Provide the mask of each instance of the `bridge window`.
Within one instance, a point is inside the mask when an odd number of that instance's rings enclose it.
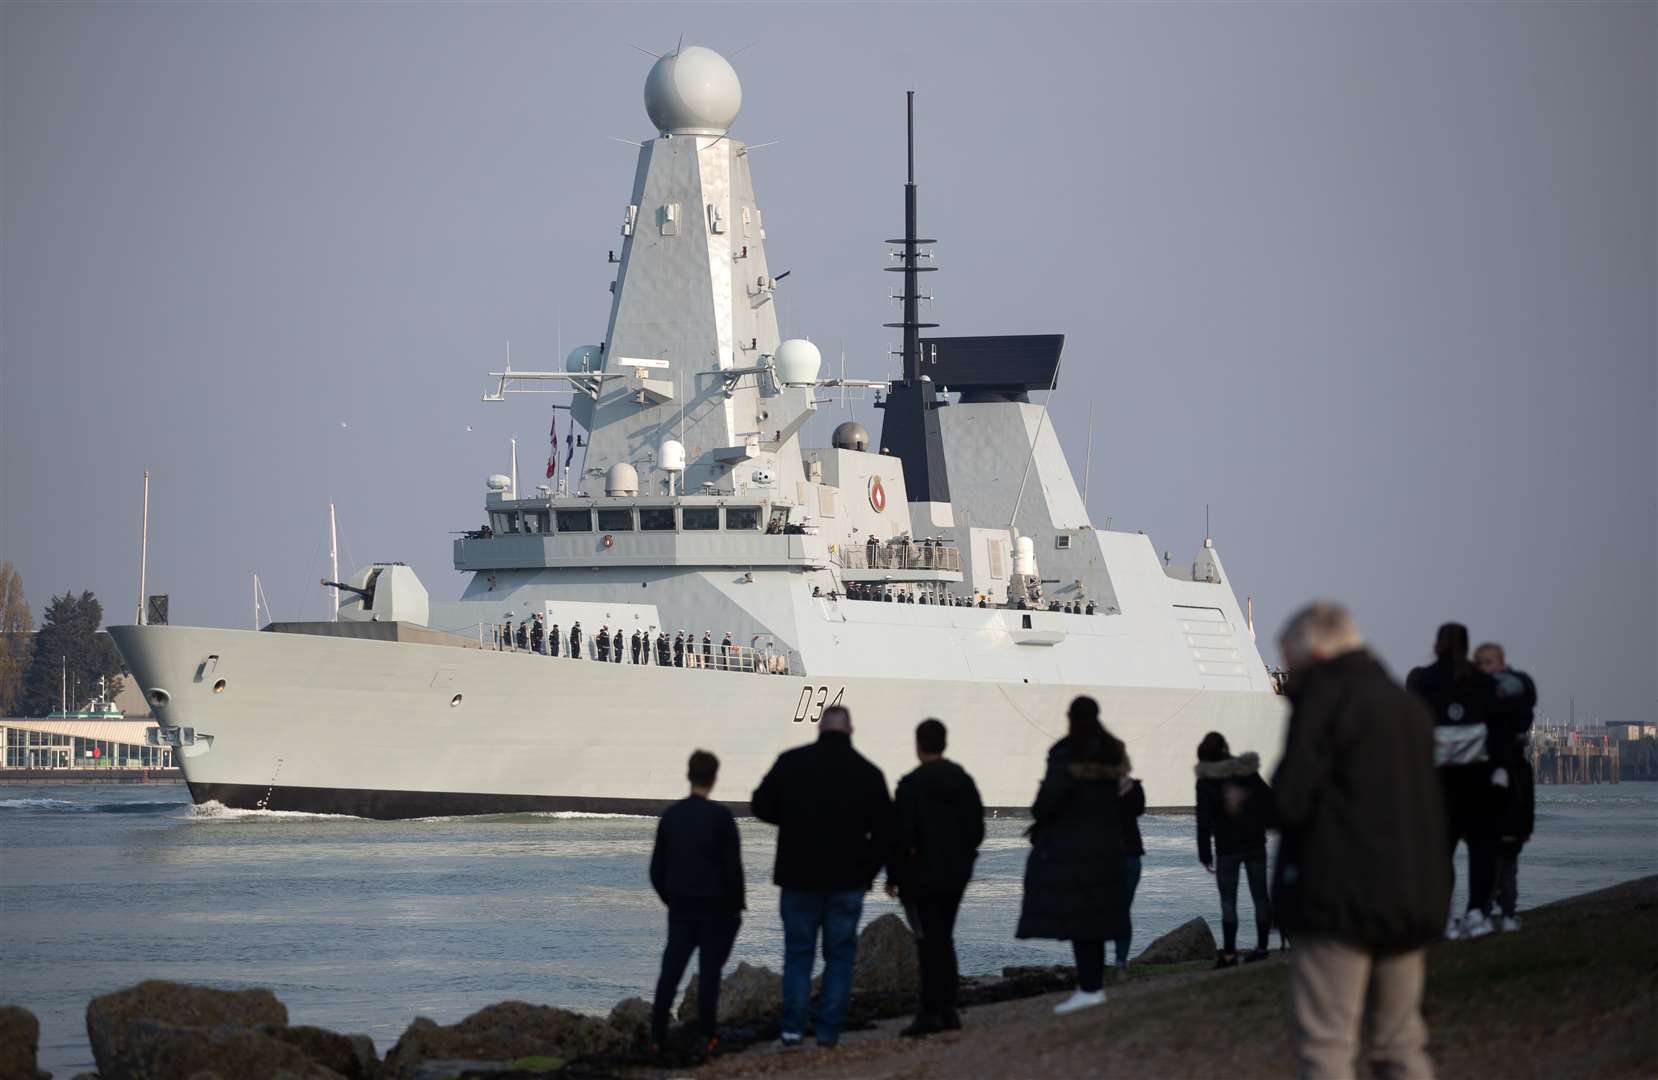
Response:
[[[753,531],[759,529],[760,519],[760,509],[756,507],[727,507],[726,512],[726,529],[733,531]]]
[[[545,533],[549,531],[549,511],[524,511],[523,518],[524,532],[534,534]]]
[[[634,531],[633,510],[626,508],[598,509],[598,524],[600,531]]]
[[[682,509],[683,528],[688,531],[700,531],[717,530],[719,526],[719,509],[715,507],[703,507],[687,506]]]
[[[563,509],[555,511],[556,528],[560,532],[593,532],[592,510],[585,509]]]
[[[640,529],[646,531],[673,531],[675,527],[675,516],[673,507],[640,507],[639,512],[639,521]]]

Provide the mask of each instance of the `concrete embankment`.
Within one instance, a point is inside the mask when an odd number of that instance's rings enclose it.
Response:
[[[184,778],[181,769],[169,769],[89,768],[83,769],[40,770],[36,769],[0,769],[0,784],[29,785],[85,784],[184,784]]]
[[[501,1002],[448,1027],[418,1017],[382,1059],[368,1038],[289,1024],[286,1007],[267,990],[226,991],[153,981],[93,1000],[86,1026],[101,1080],[183,1077],[253,1080],[281,1075],[329,1080],[496,1080],[788,1076],[843,1080],[852,1078],[1284,1076],[1290,1071],[1284,959],[1214,973],[1200,962],[1153,966],[1112,987],[1107,1004],[1062,1018],[1051,1013],[1069,978],[1048,969],[1016,969],[999,979],[963,980],[964,1031],[913,1041],[897,1037],[913,1004],[913,947],[896,917],[872,921],[862,937],[851,1028],[836,1051],[775,1049],[777,976],[760,968],[734,974],[721,1009],[729,1053],[697,1069],[652,1062],[645,1033],[646,1003],[629,998],[604,1019],[522,1002]],[[1651,1077],[1658,1071],[1658,875],[1526,912],[1524,931],[1431,948],[1425,1008],[1440,1076]],[[34,1077],[38,1027],[23,1009],[0,1007],[0,1077]],[[1197,921],[1163,938],[1162,947],[1183,956],[1214,947]]]

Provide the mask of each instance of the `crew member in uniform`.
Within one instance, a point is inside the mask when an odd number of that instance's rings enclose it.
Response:
[[[621,629],[617,628],[612,634],[612,661],[619,664],[622,660],[623,635]]]
[[[608,624],[603,624],[595,637],[596,659],[600,662],[609,662],[610,639],[608,629]]]
[[[712,653],[713,647],[711,634],[711,630],[706,630],[701,641],[702,666],[706,668],[712,668]]]
[[[532,651],[538,653],[542,652],[544,641],[544,630],[540,614],[535,614],[533,618],[530,634],[530,646]]]
[[[631,662],[636,665],[640,663],[640,632],[636,629],[632,634],[630,639],[631,653]]]
[[[558,657],[563,655],[563,640],[559,624],[551,624],[548,633],[548,655]]]
[[[723,670],[731,670],[732,666],[734,647],[731,634],[726,631],[720,644],[720,665]]]
[[[570,638],[569,656],[573,659],[581,659],[581,623],[577,620],[573,623]]]
[[[676,633],[673,643],[673,666],[677,668],[684,668],[685,641],[685,636],[683,631]]]
[[[665,630],[659,632],[657,639],[657,662],[659,666],[668,667],[672,662],[670,642]]]
[[[519,623],[516,629],[515,644],[520,649],[524,649],[528,647],[528,620],[524,620]]]

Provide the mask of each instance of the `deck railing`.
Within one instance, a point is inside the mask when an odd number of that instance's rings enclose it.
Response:
[[[935,570],[961,573],[961,557],[959,549],[941,544],[911,543],[898,544],[893,543],[867,544],[844,543],[836,546],[833,555],[835,563],[843,569],[893,570]]]
[[[641,667],[645,666],[769,674],[801,674],[803,670],[794,651],[710,642],[706,649],[700,639],[687,640],[677,664],[670,641],[667,664],[661,663],[654,636],[635,663],[631,647],[631,635],[624,635],[619,656],[614,648],[601,651],[595,638],[585,635],[581,638],[577,656],[572,657],[569,633],[563,631],[556,646],[544,637],[536,648],[534,638],[526,632],[524,643],[519,645],[516,624],[486,624],[481,625],[481,640],[485,648],[563,659],[573,659]]]

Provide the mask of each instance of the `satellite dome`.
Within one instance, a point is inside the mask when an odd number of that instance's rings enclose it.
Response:
[[[584,345],[576,348],[567,355],[565,363],[566,371],[570,373],[597,372],[603,367],[603,355],[601,347],[597,345]]]
[[[633,466],[625,462],[613,465],[607,470],[605,480],[605,492],[607,496],[634,496],[638,494],[638,479],[637,472]]]
[[[866,427],[855,421],[846,421],[837,426],[832,434],[831,445],[836,449],[867,452],[869,437]]]
[[[720,135],[728,131],[740,110],[742,96],[739,78],[725,57],[702,46],[689,46],[659,59],[648,74],[644,91],[644,100],[649,117],[662,134],[697,134]]]
[[[822,362],[820,350],[810,341],[803,339],[788,339],[779,345],[775,358],[776,371],[780,380],[787,385],[811,384],[816,381]]]
[[[486,481],[486,487],[489,492],[504,493],[511,487],[511,478],[504,474],[491,474]]]

